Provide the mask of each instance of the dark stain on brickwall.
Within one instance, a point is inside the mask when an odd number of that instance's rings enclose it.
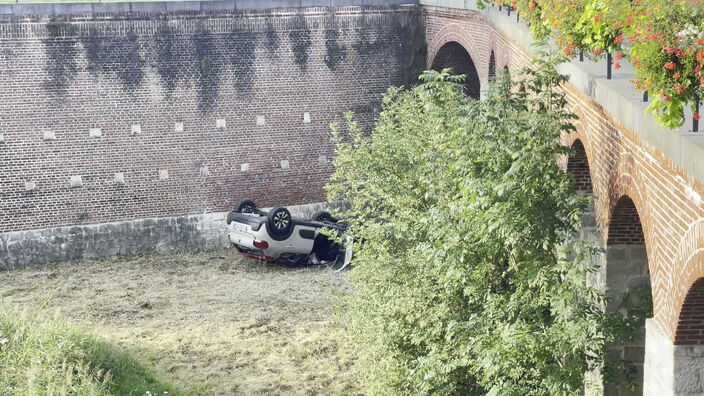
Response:
[[[267,17],[266,27],[266,36],[265,45],[267,50],[267,54],[270,58],[275,56],[280,46],[280,39],[278,35],[272,22],[272,17]]]
[[[186,52],[180,47],[180,43],[176,37],[176,32],[168,24],[164,23],[158,30],[154,42],[156,54],[155,61],[155,67],[167,91],[167,95],[170,95],[178,84],[188,78],[188,64],[182,61],[183,59],[180,54]]]
[[[197,72],[196,72],[198,84],[199,110],[204,114],[211,111],[218,97],[219,89],[221,66],[217,60],[216,46],[214,42],[215,38],[213,34],[203,28],[196,34],[192,37],[197,63]]]
[[[253,31],[238,29],[229,34],[226,42],[230,63],[234,69],[235,86],[239,94],[249,95],[253,87],[255,76],[254,61],[255,63],[255,51],[257,43],[257,38]]]
[[[312,45],[311,32],[308,28],[305,18],[302,16],[297,16],[294,29],[289,32],[289,37],[291,44],[291,49],[293,53],[295,63],[303,70],[305,70],[307,66],[309,56],[309,52]]]
[[[86,58],[88,61],[88,70],[94,74],[113,74],[117,76],[128,91],[132,92],[141,84],[144,78],[144,67],[147,65],[140,53],[141,46],[136,35],[132,32],[124,36],[100,37],[97,30],[91,28],[89,36],[82,38]]]
[[[48,91],[58,96],[65,94],[67,87],[75,77],[78,69],[76,58],[77,54],[77,43],[75,39],[70,37],[51,37],[43,40],[46,57],[45,68],[49,80],[44,85]]]
[[[339,30],[333,27],[325,30],[324,38],[325,42],[326,53],[324,61],[327,66],[330,70],[336,70],[339,63],[343,61],[346,57],[347,49],[345,46],[340,45],[340,34]]]
[[[45,85],[46,89],[59,97],[65,94],[67,85],[74,79],[78,68],[76,59],[77,51],[76,46],[77,42],[74,36],[75,29],[72,24],[64,22],[50,22],[45,25],[49,37],[43,40],[46,57],[45,69],[49,78]]]

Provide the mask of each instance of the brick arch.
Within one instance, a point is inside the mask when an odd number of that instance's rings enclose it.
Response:
[[[674,345],[704,345],[704,277],[700,277],[692,283],[687,292],[681,306],[674,340]]]
[[[691,225],[680,240],[674,262],[674,268],[670,271],[662,287],[669,292],[663,302],[665,319],[661,322],[670,325],[665,330],[671,338],[676,340],[679,324],[682,314],[682,309],[692,288],[704,275],[704,219],[700,218]]]
[[[575,138],[570,145],[575,151],[575,155],[567,159],[567,171],[573,175],[575,179],[575,191],[588,195],[593,195],[593,185],[590,165],[585,146],[579,138]]]
[[[472,35],[459,25],[453,23],[442,28],[434,37],[431,43],[428,45],[427,68],[430,69],[440,49],[446,44],[452,42],[456,42],[464,48],[470,56],[480,77],[480,83],[486,84],[486,81],[482,81],[483,72],[485,69],[483,59],[475,45],[472,44],[473,39]]]

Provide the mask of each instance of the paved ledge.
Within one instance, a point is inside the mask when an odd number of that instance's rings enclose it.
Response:
[[[666,130],[661,127],[650,113],[645,114],[645,110],[649,103],[642,102],[642,92],[636,90],[628,80],[633,76],[633,67],[626,62],[621,61],[622,69],[613,71],[611,80],[606,79],[606,61],[591,62],[585,59],[584,63],[577,60],[562,65],[559,70],[561,73],[571,75],[570,82],[607,111],[611,116],[636,133],[679,166],[698,181],[704,183],[704,131],[700,123],[700,133],[691,133],[692,113],[687,107],[685,115],[687,121],[680,130]],[[487,6],[485,10],[479,11],[476,5],[476,0],[419,0],[420,5],[462,9],[478,11],[508,35],[527,49],[531,48],[533,41],[532,37],[524,22],[516,23],[515,11],[508,17],[504,7],[503,12],[498,12],[498,7]]]
[[[227,0],[225,1],[156,1],[72,3],[34,3],[0,4],[0,15],[64,15],[87,14],[116,13],[208,12],[219,11],[259,10],[287,8],[324,7],[369,6],[417,5],[419,0]]]

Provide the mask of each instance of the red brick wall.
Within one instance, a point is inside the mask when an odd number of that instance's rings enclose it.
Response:
[[[701,220],[704,214],[701,204],[704,187],[633,131],[627,128],[590,98],[568,83],[565,88],[571,108],[578,114],[577,132],[564,138],[567,144],[579,139],[584,145],[590,168],[593,190],[597,198],[595,206],[598,228],[606,244],[612,221],[610,216],[622,196],[627,195],[633,202],[643,228],[643,237],[647,250],[653,294],[655,319],[671,339],[675,339],[680,309],[690,286],[704,274],[704,224]],[[463,45],[477,66],[482,83],[488,79],[488,66],[491,49],[495,52],[497,67],[508,65],[512,73],[529,64],[532,56],[528,50],[497,28],[478,12],[434,7],[424,7],[429,65],[440,47],[449,41],[456,41]]]
[[[417,7],[343,7],[250,12],[78,15],[50,23],[47,17],[0,18],[0,232],[167,216],[176,216],[226,210],[242,197],[253,198],[259,205],[294,204],[325,200],[323,186],[332,169],[333,148],[329,133],[329,123],[341,120],[342,111],[355,110],[364,128],[369,128],[379,106],[381,94],[390,86],[404,84],[425,65],[424,41]]]

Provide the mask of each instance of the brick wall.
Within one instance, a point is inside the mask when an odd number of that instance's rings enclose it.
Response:
[[[226,211],[241,197],[250,197],[263,206],[325,201],[323,186],[332,169],[333,147],[329,135],[329,123],[341,120],[342,111],[355,110],[364,128],[368,128],[380,106],[380,96],[389,86],[405,84],[425,66],[424,39],[417,6],[316,8],[267,11],[243,11],[100,14],[61,16],[52,21],[48,16],[0,16],[0,233],[16,231]]]

